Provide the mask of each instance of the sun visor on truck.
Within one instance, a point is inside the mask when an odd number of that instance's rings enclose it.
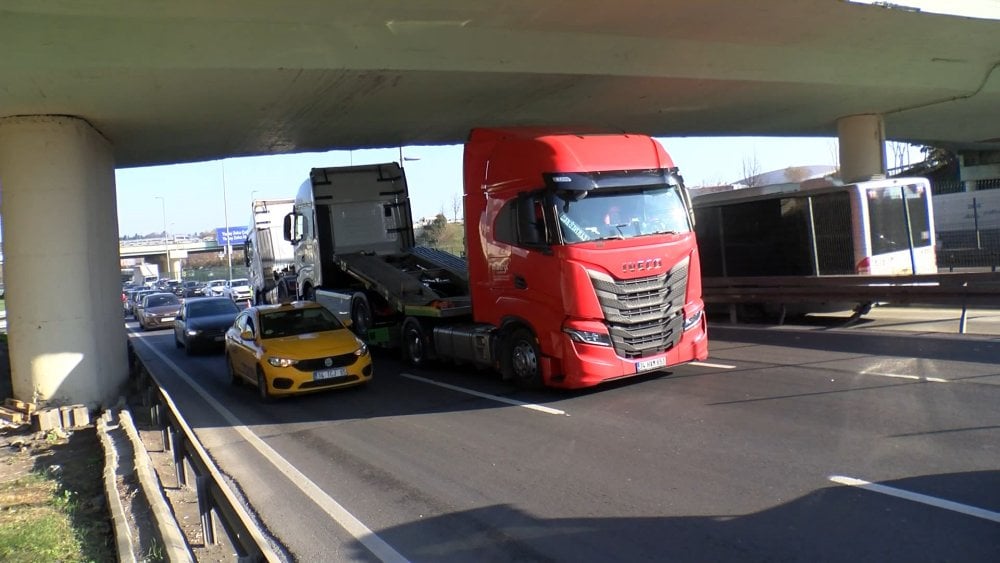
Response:
[[[681,185],[682,181],[675,168],[662,169],[586,172],[558,173],[546,173],[542,175],[547,187],[558,191],[569,192],[578,192],[579,196],[569,199],[582,199],[589,190],[624,187],[636,187],[646,185]]]

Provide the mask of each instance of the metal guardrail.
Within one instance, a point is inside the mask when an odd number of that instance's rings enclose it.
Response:
[[[860,303],[878,302],[908,304],[1000,306],[1000,272],[946,273],[905,276],[836,276],[712,277],[703,279],[703,298],[708,303],[773,303],[853,302]]]
[[[966,313],[969,306],[1000,307],[1000,273],[994,272],[977,273],[954,273],[922,274],[910,276],[825,276],[719,277],[703,278],[702,283],[702,295],[705,303],[730,304],[730,319],[736,323],[735,305],[752,303],[778,305],[782,311],[780,323],[784,321],[784,305],[811,303],[856,303],[855,313],[850,322],[858,320],[873,303],[940,305],[951,305],[963,308],[959,325],[959,332],[964,334],[966,327]]]
[[[138,377],[143,400],[143,407],[149,408],[151,424],[162,432],[165,451],[172,451],[178,487],[188,487],[188,467],[193,474],[204,541],[206,545],[216,543],[216,522],[220,523],[237,552],[237,562],[244,563],[281,560],[273,550],[250,514],[227,484],[225,478],[184,419],[169,394],[161,385],[154,374],[148,370],[129,342],[128,348],[130,373]]]

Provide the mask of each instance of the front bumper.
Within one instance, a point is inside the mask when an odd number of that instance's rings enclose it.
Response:
[[[266,362],[260,363],[264,373],[270,396],[281,396],[315,392],[325,390],[351,387],[364,384],[370,381],[373,375],[373,367],[370,353],[359,357],[353,364],[345,367],[345,375],[323,379],[317,379],[312,371],[301,371],[293,366],[287,367],[275,367]]]
[[[546,383],[550,387],[570,389],[589,387],[614,380],[667,369],[672,366],[689,362],[705,360],[708,356],[708,345],[706,320],[703,315],[698,325],[684,332],[679,342],[670,349],[663,353],[636,359],[628,359],[618,356],[611,346],[599,346],[574,342],[565,332],[559,335],[559,348],[562,352],[561,358],[554,358],[542,364],[549,368],[544,375]],[[642,370],[641,362],[658,363],[663,365]]]

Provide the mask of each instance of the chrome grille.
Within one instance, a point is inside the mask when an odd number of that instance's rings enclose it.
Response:
[[[353,353],[345,354],[321,358],[301,360],[294,365],[295,369],[306,372],[310,372],[324,369],[328,369],[338,367],[346,367],[352,365],[359,358]],[[331,365],[324,365],[327,359],[331,360]]]
[[[688,267],[687,262],[664,274],[629,280],[617,280],[591,274],[591,279],[607,323],[613,346],[618,355],[630,359],[658,354],[673,347],[680,339],[683,329],[683,312],[688,274]]]

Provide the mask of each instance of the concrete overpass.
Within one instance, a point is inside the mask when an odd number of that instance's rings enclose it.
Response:
[[[190,0],[154,4],[107,0],[78,3],[1,0],[0,9],[0,170],[13,382],[16,398],[55,402],[109,403],[126,377],[124,338],[117,292],[114,168],[295,151],[461,142],[471,126],[556,123],[639,131],[659,136],[706,135],[839,135],[843,174],[856,178],[884,170],[883,138],[966,149],[1000,149],[1000,23],[887,9],[833,0],[718,0],[530,1],[322,2],[198,2]]]

